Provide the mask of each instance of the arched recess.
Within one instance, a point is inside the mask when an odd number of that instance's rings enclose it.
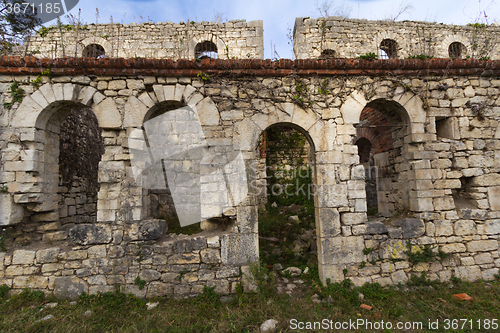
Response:
[[[394,101],[379,98],[367,103],[360,115],[360,121],[356,128],[356,134],[355,143],[367,139],[373,147],[373,157],[374,171],[369,164],[365,168],[366,182],[373,181],[372,176],[376,178],[378,207],[378,212],[384,216],[390,216],[397,212],[401,212],[409,208],[408,171],[408,162],[404,158],[408,143],[404,140],[409,134],[410,116],[402,105]]]
[[[217,48],[219,58],[222,58],[222,56],[226,51],[226,45],[221,39],[214,35],[206,33],[202,35],[193,37],[188,44],[188,59],[195,59],[195,54],[196,46],[201,43],[208,41],[214,43]],[[231,50],[229,50],[229,57],[232,57]]]
[[[26,156],[30,156],[30,160],[24,163],[24,172],[34,177],[25,184],[30,186],[22,186],[14,197],[16,202],[23,205],[32,214],[31,219],[36,222],[55,221],[59,220],[59,212],[63,209],[62,217],[75,217],[69,222],[85,222],[89,220],[81,216],[77,219],[74,213],[64,211],[69,207],[58,207],[59,197],[64,195],[59,188],[60,183],[59,164],[59,135],[64,121],[73,111],[74,118],[79,118],[79,110],[88,109],[81,113],[91,121],[90,126],[92,122],[100,128],[121,126],[121,116],[112,99],[107,99],[93,87],[74,84],[54,84],[46,83],[31,95],[24,97],[23,101],[13,115],[11,121],[11,127],[33,134],[23,139],[23,144],[27,147]],[[84,205],[87,201],[83,192],[78,194],[79,205]],[[69,203],[74,209],[78,206]],[[93,107],[94,113],[89,109]],[[74,122],[79,120],[73,118]],[[92,200],[97,198],[88,198]]]
[[[259,145],[254,153],[256,157],[252,168],[255,172],[250,182],[250,186],[254,191],[256,204],[259,208],[259,218],[252,221],[252,229],[259,233],[259,256],[266,264],[271,265],[278,263],[285,265],[290,261],[301,260],[312,260],[316,262],[317,241],[315,233],[317,221],[315,217],[315,199],[316,189],[315,152],[314,142],[308,132],[301,126],[288,122],[279,122],[272,124],[260,133]],[[289,222],[288,216],[300,216],[300,223],[295,220],[286,228],[285,224]],[[280,239],[279,248],[281,252],[277,255],[272,253],[277,244],[272,238]],[[276,213],[272,209],[280,211],[285,215],[278,220],[274,220]],[[293,239],[299,229],[304,236],[299,240]],[[262,201],[263,197],[268,199],[266,203]],[[273,228],[269,223],[276,223]]]
[[[391,31],[385,31],[377,34],[373,40],[371,46],[372,52],[380,56],[380,51],[382,43],[386,40],[395,42],[396,46],[395,53],[396,51],[396,58],[404,58],[408,56],[408,48],[407,44],[404,39],[397,34]]]
[[[336,58],[345,58],[345,54],[343,53],[343,49],[336,43],[332,41],[323,41],[321,45],[321,50],[319,50],[320,54],[317,56],[321,59]]]
[[[437,53],[437,57],[444,58],[449,58],[450,56],[449,49],[450,45],[454,43],[458,43],[463,44],[464,48],[462,52],[461,57],[464,58],[469,54],[470,47],[470,43],[467,37],[466,36],[458,35],[449,35],[444,38],[438,46],[436,51]]]
[[[131,149],[132,168],[135,176],[135,186],[140,188],[140,200],[135,200],[134,204],[140,211],[139,218],[164,218],[176,223],[178,218],[182,226],[190,221],[186,216],[189,211],[195,211],[176,201],[176,193],[177,187],[170,188],[177,178],[179,170],[174,164],[178,163],[173,155],[178,154],[184,161],[182,167],[189,168],[182,176],[194,181],[195,176],[192,172],[199,172],[205,157],[220,149],[217,145],[225,144],[206,138],[204,131],[205,126],[216,126],[220,124],[220,115],[216,105],[210,97],[205,97],[190,85],[175,84],[177,85],[153,85],[152,91],[143,93],[137,97],[130,96],[125,104],[124,125],[129,134],[128,138]],[[197,216],[203,215],[205,211],[199,211],[204,207],[201,201],[202,207],[198,207]],[[145,150],[151,152],[144,155],[145,164],[141,159],[142,154]],[[193,142],[189,142],[192,135],[197,137]],[[202,227],[207,226],[209,222],[202,224]],[[200,205],[199,201],[192,205]],[[158,181],[152,183],[150,179]],[[198,178],[203,175],[199,173]],[[185,150],[180,149],[181,145]]]
[[[93,44],[100,45],[104,50],[106,56],[109,57],[113,57],[114,55],[112,44],[106,39],[102,37],[98,37],[97,36],[93,37],[87,37],[77,44],[77,47],[76,52],[77,56],[83,56],[83,52],[85,48]]]

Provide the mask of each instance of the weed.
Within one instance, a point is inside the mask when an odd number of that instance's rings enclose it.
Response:
[[[249,263],[249,274],[248,279],[251,284],[255,286],[257,293],[261,298],[265,298],[270,297],[274,295],[276,291],[275,284],[275,277],[273,273],[267,269],[266,265],[262,261],[256,260]]]
[[[197,299],[203,301],[205,301],[213,305],[219,302],[220,302],[220,295],[215,292],[215,286],[213,287],[204,286],[202,294],[198,295]]]
[[[198,77],[203,81],[205,82],[209,81],[210,78],[208,74],[204,73],[198,73],[197,76]]]
[[[134,285],[135,283],[139,288],[141,290],[144,288],[147,282],[144,280],[142,280],[138,275],[134,281]]]
[[[331,92],[327,89],[328,83],[328,79],[325,79],[321,84],[320,88],[319,86],[318,89],[318,93],[325,95],[327,95]]]
[[[5,284],[1,284],[3,285],[0,285],[0,299],[4,298],[6,296],[8,292],[11,288]]]
[[[420,54],[416,55],[410,56],[406,59],[417,59],[424,60],[433,58],[435,56],[430,55]]]
[[[24,95],[25,91],[21,88],[19,88],[19,82],[15,81],[11,84],[10,89],[12,97],[12,102],[5,102],[4,104],[4,108],[10,109],[15,102],[22,102]]]
[[[429,244],[425,244],[423,248],[418,246],[413,246],[409,240],[406,247],[407,248],[404,252],[408,257],[409,262],[410,262],[414,265],[421,262],[432,262],[436,261],[436,257],[439,257],[439,261],[445,260],[448,256],[448,254],[439,249],[437,253],[433,251],[436,247]]]
[[[367,255],[374,251],[374,248],[370,247],[363,249],[363,254],[366,255]]]
[[[10,235],[10,233],[8,229],[1,229],[0,232],[0,252],[6,252],[7,250],[7,249],[5,245],[5,241]]]
[[[361,269],[365,268],[366,266],[366,262],[364,261],[362,261],[359,267]]]
[[[406,283],[410,286],[417,286],[415,287],[422,286],[433,286],[439,284],[439,281],[435,280],[428,279],[427,276],[427,272],[423,271],[420,276],[416,275],[417,274],[412,274],[409,281]]]
[[[361,55],[357,58],[359,59],[371,61],[379,59],[378,58],[378,57],[375,53],[371,52]]]
[[[8,187],[6,186],[0,186],[0,193],[8,193]]]

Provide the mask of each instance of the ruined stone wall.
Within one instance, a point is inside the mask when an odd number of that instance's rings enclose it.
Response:
[[[109,290],[116,284],[139,295],[175,293],[181,295],[200,292],[204,285],[217,285],[220,292],[230,292],[247,272],[248,258],[258,257],[257,193],[249,186],[243,201],[220,211],[218,216],[230,218],[219,230],[191,236],[167,236],[164,221],[148,219],[147,191],[132,174],[130,135],[165,103],[188,106],[197,112],[209,152],[240,151],[245,161],[248,182],[258,178],[250,164],[260,160],[257,147],[261,133],[271,125],[290,124],[302,128],[314,146],[316,228],[319,272],[322,280],[339,281],[347,277],[356,283],[373,282],[396,285],[425,270],[431,278],[492,279],[500,267],[499,243],[500,227],[500,99],[500,63],[493,61],[430,60],[362,61],[345,60],[305,61],[221,61],[207,60],[188,62],[128,59],[61,59],[37,63],[36,59],[0,58],[2,102],[11,102],[10,84],[15,80],[28,92],[22,101],[2,110],[0,186],[6,190],[1,195],[2,225],[26,226],[35,219],[51,228],[36,230],[52,243],[34,242],[21,249],[13,247],[4,255],[0,281],[18,290],[29,287],[65,296],[70,290],[95,292]],[[51,191],[56,173],[46,170],[55,159],[49,139],[55,115],[63,117],[66,107],[91,106],[103,131],[105,152],[99,165],[99,189],[96,223],[76,223],[69,228],[54,229],[58,225],[44,220],[44,216],[57,214],[58,197]],[[376,109],[389,121],[400,121],[406,124],[396,131],[393,145],[400,150],[392,163],[395,168],[387,196],[399,197],[401,192],[407,193],[405,215],[368,221],[366,214],[365,176],[355,143],[363,109]],[[413,247],[435,246],[449,256],[441,263],[412,263],[405,252],[409,241]],[[221,189],[206,181],[203,203],[213,203],[221,198]],[[30,83],[48,65],[53,75],[43,77],[43,85],[35,91]],[[305,90],[302,101],[295,100],[298,75]],[[141,290],[134,280],[138,277],[147,283]],[[148,75],[153,67],[156,76]]]
[[[195,46],[206,41],[212,42],[217,47],[218,59],[263,59],[263,21],[232,20],[226,23],[202,22],[183,22],[177,23],[167,22],[135,24],[91,24],[77,28],[69,26],[64,26],[60,29],[55,25],[42,30],[30,39],[28,45],[28,53],[41,58],[78,57],[83,56],[84,49],[90,45],[97,44],[103,48],[106,57],[169,59],[195,59]]]
[[[381,57],[381,43],[385,40],[391,40],[395,42],[394,55],[389,58],[403,59],[413,56],[420,55],[431,56],[437,58],[450,58],[449,48],[452,43],[460,43],[463,48],[457,58],[478,58],[488,57],[492,59],[500,59],[500,49],[499,45],[500,29],[499,25],[483,25],[479,24],[463,26],[414,21],[369,21],[365,19],[348,19],[340,17],[317,18],[302,17],[296,19],[294,29],[294,51],[296,59],[341,58],[355,58],[368,53],[373,53]]]

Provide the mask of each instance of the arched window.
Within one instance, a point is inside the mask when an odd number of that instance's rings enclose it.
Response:
[[[332,59],[336,58],[336,52],[334,50],[330,49],[324,49],[321,54],[320,59]]]
[[[385,39],[381,42],[380,46],[379,55],[379,59],[392,59],[397,58],[397,42],[391,39]]]
[[[91,44],[87,46],[86,46],[83,51],[82,56],[85,57],[100,58],[105,56],[105,51],[103,47],[101,45],[97,44]]]
[[[449,55],[449,57],[453,59],[458,58],[462,58],[465,52],[465,47],[462,43],[458,42],[454,42],[450,44],[448,49]]]
[[[195,58],[197,59],[210,58],[217,59],[218,57],[217,48],[215,44],[213,42],[209,41],[203,41],[205,42],[198,43],[195,48]]]

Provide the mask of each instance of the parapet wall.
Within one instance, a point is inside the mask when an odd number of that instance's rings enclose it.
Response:
[[[36,34],[30,39],[28,52],[41,58],[81,57],[86,47],[93,44],[101,46],[104,50],[106,57],[124,58],[183,59],[195,59],[195,49],[198,44],[208,41],[213,43],[216,47],[216,51],[220,59],[264,59],[263,42],[263,21],[258,21],[233,20],[226,23],[202,22],[182,22],[178,23],[168,22],[134,24],[92,24],[79,28],[63,26],[60,30],[57,26],[51,26]]]
[[[0,88],[2,92],[1,134],[0,195],[2,211],[1,222],[21,232],[42,234],[42,241],[34,241],[22,248],[12,248],[0,257],[0,284],[5,283],[19,291],[27,287],[74,298],[76,293],[106,291],[115,285],[141,296],[199,293],[204,286],[217,286],[216,290],[223,293],[232,291],[248,270],[248,261],[259,256],[258,187],[251,187],[261,169],[251,166],[261,161],[258,145],[260,134],[272,125],[292,125],[307,137],[314,155],[312,160],[319,274],[323,282],[350,278],[357,285],[367,282],[399,284],[424,271],[433,279],[447,280],[454,276],[467,280],[492,279],[500,267],[500,136],[499,61],[457,60],[298,60],[294,61],[226,60],[179,61],[143,59],[47,59],[4,57],[0,59]],[[218,213],[225,222],[218,230],[190,236],[165,236],[165,222],[149,217],[148,193],[134,176],[130,136],[154,112],[166,105],[178,105],[195,110],[207,143],[206,153],[240,152],[246,167],[248,194],[241,202]],[[63,207],[58,187],[54,142],[68,108],[91,108],[102,129],[105,151],[99,164],[99,189],[95,224],[75,219],[61,226],[58,222]],[[377,148],[375,159],[378,206],[389,218],[369,219],[367,214],[364,166],[360,162],[356,141],[361,138],[369,139]],[[442,262],[409,262],[407,243],[415,252],[429,244],[449,256]],[[203,199],[217,206],[222,189],[203,182]],[[11,85],[15,80],[25,92],[22,102],[12,100]],[[52,74],[41,76],[42,85],[36,88],[31,82],[49,66]],[[181,166],[190,171],[194,160]]]
[[[388,58],[404,59],[412,56],[423,55],[438,58],[483,58],[500,59],[500,47],[498,43],[500,39],[500,27],[496,25],[484,25],[478,24],[462,26],[413,21],[371,21],[363,19],[347,19],[340,17],[317,18],[302,17],[296,19],[294,29],[294,51],[296,59],[341,58],[355,58],[368,53],[373,53],[382,58],[381,50],[381,43],[385,40],[390,40],[395,42],[394,54]],[[463,48],[459,54],[450,54],[449,46],[455,42],[461,44]]]

